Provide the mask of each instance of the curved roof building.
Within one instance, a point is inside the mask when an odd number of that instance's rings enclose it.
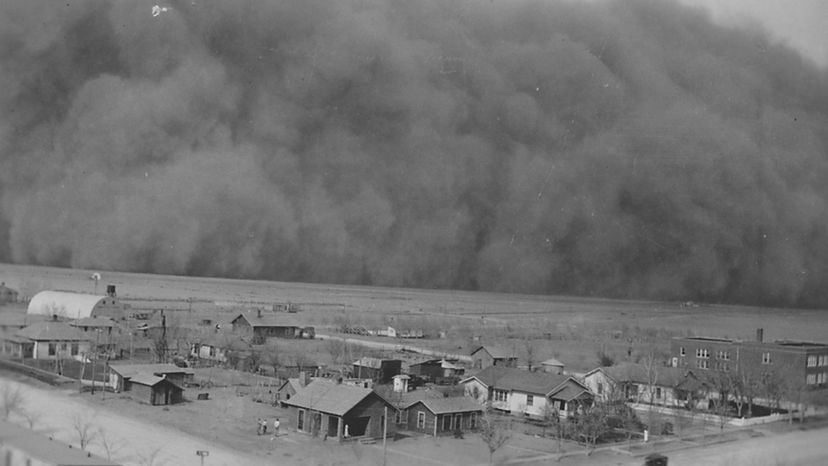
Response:
[[[124,309],[117,297],[112,293],[106,296],[78,293],[51,291],[42,291],[33,296],[28,307],[28,314],[56,315],[72,319],[77,319],[91,317],[110,317],[116,319],[122,318]]]

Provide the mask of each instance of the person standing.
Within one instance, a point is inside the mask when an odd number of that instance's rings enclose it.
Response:
[[[273,438],[277,438],[279,434],[280,422],[278,417],[274,419],[273,426]]]

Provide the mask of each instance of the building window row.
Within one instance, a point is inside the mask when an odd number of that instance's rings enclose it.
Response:
[[[762,364],[771,364],[771,353],[769,352],[763,352],[762,355]]]
[[[828,355],[809,355],[807,359],[807,367],[828,366]]]
[[[704,369],[709,369],[709,361],[705,359],[697,359],[696,364],[697,368]]]
[[[717,355],[717,359],[722,360],[729,360],[729,352],[727,351],[718,351]]]
[[[806,377],[807,384],[811,385],[818,384],[825,384],[828,380],[828,373],[820,373],[818,374],[808,374]]]
[[[698,348],[696,351],[696,357],[699,358],[708,359],[709,357],[709,353],[708,349],[702,348]]]

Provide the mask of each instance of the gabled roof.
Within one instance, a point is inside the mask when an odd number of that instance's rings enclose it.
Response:
[[[44,321],[35,323],[17,331],[15,335],[35,341],[84,341],[88,340],[88,336],[78,329],[70,326],[64,322],[56,321]]]
[[[298,392],[289,400],[284,400],[283,404],[339,416],[344,416],[358,404],[370,396],[376,396],[392,408],[393,404],[372,390],[351,385],[340,384],[326,379],[315,379]]]
[[[654,366],[648,371],[647,367],[638,363],[626,362],[622,362],[613,366],[599,368],[589,372],[585,375],[587,376],[593,373],[598,369],[614,380],[620,382],[647,384],[654,382],[654,385],[674,387],[683,382],[691,372],[686,369],[668,366],[664,366],[658,365]]]
[[[427,397],[420,400],[414,401],[402,407],[407,409],[421,403],[430,411],[434,414],[443,414],[452,413],[473,412],[482,411],[483,407],[477,402],[467,397],[451,397],[435,398]]]
[[[130,382],[152,387],[162,383],[166,383],[183,390],[183,388],[174,383],[165,377],[161,377],[149,374],[138,374],[130,378]]]
[[[554,358],[551,358],[541,362],[541,365],[547,366],[564,367],[565,365],[564,363]]]
[[[108,317],[85,317],[69,322],[69,325],[76,327],[90,327],[107,328],[111,328],[116,326],[114,320]]]
[[[585,386],[570,376],[554,374],[543,372],[531,372],[515,368],[498,366],[491,366],[470,377],[461,381],[463,383],[475,379],[488,387],[504,390],[548,396],[560,390],[567,384],[573,384],[583,389],[588,390]]]
[[[244,319],[248,324],[255,328],[290,327],[301,328],[305,327],[296,318],[289,314],[267,311],[257,312],[249,311],[238,314],[230,323],[234,323],[240,319]]]
[[[358,360],[354,361],[353,365],[377,369],[381,368],[383,362],[401,362],[401,360],[389,359],[383,359],[371,357],[363,357]]]
[[[173,364],[110,364],[109,367],[114,371],[126,378],[133,378],[138,375],[145,375],[149,374],[157,376],[165,374],[178,374],[182,373],[188,375],[194,374],[194,369],[187,367],[179,367]]]
[[[473,355],[481,350],[485,350],[487,352],[495,359],[517,359],[514,350],[507,349],[502,347],[490,345],[484,345],[478,347],[469,354]]]

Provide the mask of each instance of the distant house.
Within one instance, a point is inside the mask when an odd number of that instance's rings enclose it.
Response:
[[[642,364],[623,362],[617,365],[593,369],[584,375],[584,383],[595,394],[596,398],[602,401],[619,400],[668,406],[687,406],[691,399],[698,403],[705,401],[701,395],[707,393],[707,387],[705,383],[696,378],[694,374],[686,369],[658,365],[649,367]]]
[[[16,425],[6,421],[0,421],[0,455],[4,460],[3,464],[19,466],[27,465],[48,466],[121,466],[115,462],[74,447],[49,437],[44,436],[33,431]]]
[[[386,410],[391,416],[396,407],[373,390],[339,383],[326,379],[315,379],[288,400],[282,400],[282,404],[287,407],[291,421],[298,432],[345,440],[352,437],[382,438],[386,423],[384,418]],[[393,437],[396,430],[394,422],[390,419],[387,423],[387,435]]]
[[[0,335],[7,334],[12,334],[36,322],[44,321],[46,317],[38,315],[31,315],[19,312],[2,312],[0,315]]]
[[[516,367],[518,359],[513,350],[508,350],[500,347],[489,345],[484,346],[479,346],[471,352],[472,361],[474,369],[483,369],[494,366]]]
[[[0,282],[0,305],[11,303],[16,303],[18,300],[18,292],[15,290],[6,286],[5,282]]]
[[[91,351],[91,345],[87,335],[81,331],[63,322],[52,320],[35,323],[15,332],[12,336],[6,337],[4,347],[8,347],[13,355],[23,358],[44,359],[75,359],[80,360]]]
[[[136,377],[143,382],[154,380],[146,377],[147,376],[163,377],[177,386],[182,387],[186,385],[192,381],[194,376],[193,368],[182,367],[171,364],[109,364],[110,374],[110,382],[113,389],[119,392],[129,392],[132,388],[132,384]]]
[[[53,291],[43,291],[34,295],[29,303],[27,313],[64,317],[70,319],[78,319],[88,317],[110,317],[117,320],[125,318],[124,305],[117,299],[114,286],[109,286],[107,295],[103,296],[89,294]]]
[[[381,384],[391,383],[394,376],[401,373],[402,361],[395,359],[382,359],[370,357],[363,357],[353,363],[353,375],[355,378],[362,379],[366,378],[371,379],[376,383]]]
[[[530,372],[510,367],[492,366],[460,382],[464,387],[465,394],[481,403],[486,403],[494,409],[513,414],[536,418],[542,417],[551,409],[562,417],[566,417],[593,403],[593,395],[586,385],[572,377],[540,372]]]
[[[545,372],[555,374],[564,374],[565,364],[556,359],[551,358],[541,362],[541,366],[544,373]]]
[[[313,327],[306,327],[299,323],[295,316],[291,314],[267,312],[260,310],[255,312],[241,313],[231,321],[232,327],[234,332],[251,338],[254,344],[261,344],[265,343],[266,339],[271,337],[282,338],[314,338],[315,334]]]
[[[418,376],[430,382],[441,383],[454,381],[460,376],[465,375],[465,367],[459,364],[457,360],[439,359],[433,359],[409,365],[409,369],[408,374]]]

